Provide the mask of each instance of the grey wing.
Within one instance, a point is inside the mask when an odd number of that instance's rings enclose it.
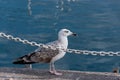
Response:
[[[17,60],[12,63],[17,64],[26,64],[35,63],[44,62],[49,63],[53,57],[55,57],[58,53],[59,55],[59,50],[57,49],[53,49],[55,50],[48,48],[44,48],[40,47],[37,49],[32,53],[21,57],[17,59]],[[54,42],[47,43],[46,45],[49,45],[53,47],[54,48],[60,47],[59,46],[59,42],[58,41],[54,41]]]
[[[58,53],[59,55],[59,50],[54,50],[47,48],[41,48],[41,50],[32,54],[31,55],[30,57],[31,61],[36,62],[42,62],[49,63],[53,57],[57,55]]]

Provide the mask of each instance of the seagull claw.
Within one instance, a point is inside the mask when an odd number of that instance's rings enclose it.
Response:
[[[48,71],[52,74],[55,72],[52,71]]]
[[[55,71],[50,71],[52,70],[48,71],[52,74],[57,75],[62,75],[62,73],[59,73]]]
[[[52,74],[57,75],[62,75],[62,73],[55,72]]]

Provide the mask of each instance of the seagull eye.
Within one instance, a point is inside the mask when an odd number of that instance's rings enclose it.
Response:
[[[68,33],[70,31],[65,31],[63,32]]]

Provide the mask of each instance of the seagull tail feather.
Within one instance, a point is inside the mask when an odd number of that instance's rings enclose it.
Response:
[[[21,57],[20,57],[14,61],[13,60],[13,64],[29,64],[36,63],[30,60],[30,55],[26,55]]]

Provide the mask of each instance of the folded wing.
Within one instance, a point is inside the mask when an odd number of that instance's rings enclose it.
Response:
[[[58,54],[59,54],[59,50],[53,50],[49,48],[41,48],[41,50],[37,51],[27,55],[23,56],[19,58],[15,61],[14,60],[13,64],[26,64],[39,63],[41,62],[48,63],[50,62],[52,58]]]

